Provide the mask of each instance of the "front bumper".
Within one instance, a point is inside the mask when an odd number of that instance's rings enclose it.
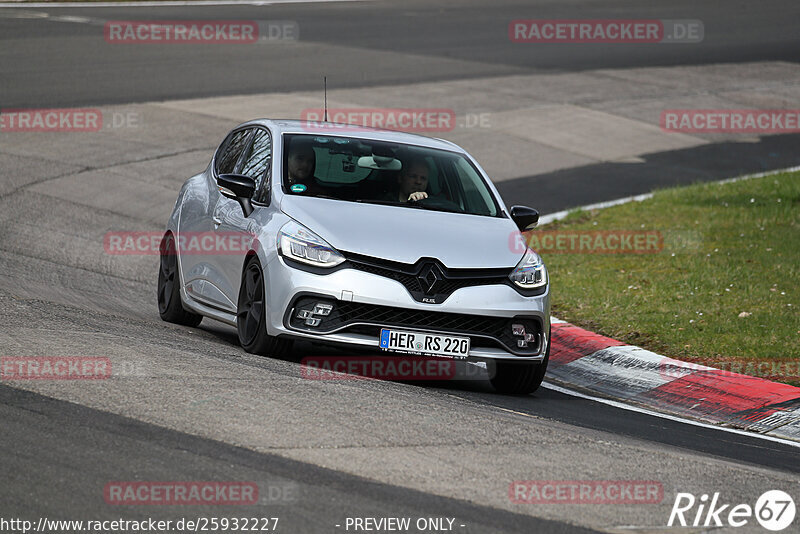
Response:
[[[339,345],[378,349],[380,327],[386,327],[467,336],[471,339],[469,360],[504,359],[508,360],[538,362],[543,360],[549,341],[550,322],[549,287],[540,295],[524,296],[508,285],[500,284],[463,287],[454,291],[442,304],[418,303],[400,282],[376,274],[348,268],[324,274],[317,274],[288,265],[281,256],[274,256],[264,270],[266,286],[268,333],[274,336],[288,336]],[[298,310],[312,308],[315,301],[332,304],[334,310],[315,327],[309,327],[296,317]],[[518,336],[513,336],[511,324],[524,324],[527,332],[535,337],[525,348],[517,347]]]

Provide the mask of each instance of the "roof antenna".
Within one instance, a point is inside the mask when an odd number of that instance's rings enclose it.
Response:
[[[328,77],[324,76],[324,122],[328,122],[327,113],[327,78]]]

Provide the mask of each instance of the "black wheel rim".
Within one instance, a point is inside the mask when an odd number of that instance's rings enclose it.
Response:
[[[159,271],[157,299],[160,313],[165,314],[170,305],[173,297],[174,284],[176,283],[177,271],[177,259],[176,261],[174,242],[172,236],[167,236],[162,242],[160,248],[160,267]]]
[[[240,340],[243,345],[250,345],[258,335],[264,312],[264,300],[263,279],[260,267],[255,263],[251,263],[245,271],[240,293],[237,317],[237,324]]]

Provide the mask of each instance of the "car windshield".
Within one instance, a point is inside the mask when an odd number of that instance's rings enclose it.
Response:
[[[289,134],[284,136],[283,185],[285,194],[331,198],[343,201],[382,204],[486,216],[499,216],[500,211],[497,202],[481,175],[471,162],[461,154],[418,146],[347,137]]]

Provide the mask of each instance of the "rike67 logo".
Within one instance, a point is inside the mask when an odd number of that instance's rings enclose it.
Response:
[[[750,524],[753,517],[764,528],[771,531],[782,531],[793,523],[796,513],[796,507],[794,501],[790,495],[780,490],[770,490],[759,496],[753,508],[748,504],[731,505],[722,501],[719,492],[715,492],[709,503],[709,494],[702,494],[698,500],[692,493],[677,493],[667,526],[719,527],[726,526],[737,528]]]

